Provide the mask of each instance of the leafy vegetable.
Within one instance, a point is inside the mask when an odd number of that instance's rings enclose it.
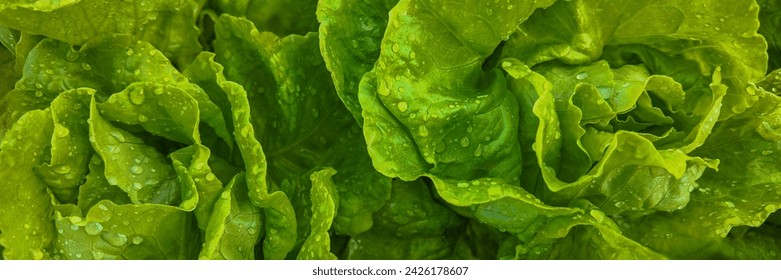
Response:
[[[0,251],[5,259],[772,259],[781,257],[778,210],[781,206],[781,129],[779,8],[775,1],[585,0],[442,1],[438,0],[300,1],[195,1],[17,0],[0,3],[0,178]]]

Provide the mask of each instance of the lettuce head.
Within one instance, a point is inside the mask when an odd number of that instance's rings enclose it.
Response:
[[[781,259],[781,158],[781,48],[778,4],[774,1],[592,0],[441,1],[437,0],[294,1],[150,0],[10,0],[0,4],[0,249],[6,259]]]

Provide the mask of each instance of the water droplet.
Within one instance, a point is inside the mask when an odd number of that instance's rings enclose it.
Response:
[[[399,52],[400,48],[399,44],[397,43],[393,43],[392,48],[393,52]]]
[[[125,142],[126,140],[124,136],[125,135],[118,131],[112,131],[108,133],[110,134],[109,135],[113,137],[116,141],[121,142]]]
[[[475,150],[474,152],[474,156],[476,157],[480,157],[482,155],[483,149],[483,145],[481,144],[479,144]]]
[[[158,95],[162,95],[164,93],[164,89],[161,87],[159,87],[154,89],[154,94]]]
[[[141,105],[144,103],[145,99],[145,95],[143,89],[139,88],[136,88],[129,93],[129,98],[131,102],[132,103],[136,105]]]
[[[143,237],[139,236],[136,236],[132,238],[131,242],[136,245],[137,245],[141,244],[144,240]]]
[[[408,108],[408,106],[407,102],[402,101],[398,103],[397,106],[400,112],[406,112]]]
[[[103,259],[104,255],[104,253],[100,251],[92,251],[91,253],[94,260],[99,260]]]
[[[134,165],[130,167],[130,172],[133,174],[138,175],[144,172],[142,167],[137,165]]]
[[[141,190],[143,188],[143,184],[142,184],[139,182],[133,182],[132,186],[133,188],[133,189],[137,190]]]
[[[86,71],[90,71],[92,69],[90,65],[86,63],[82,63],[82,68]]]
[[[429,132],[426,126],[424,125],[422,125],[418,127],[418,134],[422,137],[427,137],[429,134]]]
[[[31,227],[31,225],[26,223],[23,225],[24,229],[30,229]]]
[[[581,80],[582,80],[588,77],[588,74],[584,72],[583,72],[576,74],[576,79]]]
[[[89,222],[84,228],[86,233],[93,236],[98,234],[103,231],[103,226],[99,223],[93,222]]]
[[[139,114],[138,117],[138,121],[142,123],[148,121],[148,117],[142,114]]]
[[[464,137],[459,141],[461,142],[459,142],[462,147],[468,147],[470,145],[470,141],[468,137]]]
[[[111,245],[115,247],[120,247],[124,246],[127,242],[127,236],[123,234],[118,233],[104,232],[101,236],[102,239]]]
[[[125,53],[126,53],[127,56],[130,56],[134,54],[134,50],[132,48],[128,48]]]
[[[53,170],[56,174],[63,175],[69,174],[71,171],[71,167],[67,165],[61,165],[59,166],[54,168]]]
[[[226,200],[230,198],[230,193],[226,191],[227,192],[222,192],[221,194],[221,198],[223,199],[227,199]]]
[[[69,134],[69,129],[59,124],[55,124],[54,129],[54,135],[59,138],[63,138],[68,136]]]

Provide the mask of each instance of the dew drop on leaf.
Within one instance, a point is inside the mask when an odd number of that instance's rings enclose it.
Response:
[[[59,138],[63,138],[68,136],[70,132],[69,129],[59,124],[55,124],[54,129],[54,135]]]
[[[418,134],[422,137],[427,137],[429,134],[428,128],[424,125],[420,125],[418,129]]]
[[[54,172],[60,175],[65,175],[70,173],[71,171],[71,167],[67,165],[61,165],[53,169]]]
[[[470,141],[468,137],[463,137],[460,141],[460,145],[463,147],[468,147],[470,145]]]
[[[133,90],[129,93],[129,98],[131,102],[132,103],[136,105],[143,105],[143,104],[145,100],[145,95],[143,89],[138,88]]]
[[[102,260],[104,257],[104,253],[100,251],[93,251],[91,252],[93,259],[98,260]]]
[[[408,108],[408,106],[407,102],[403,101],[402,101],[398,103],[397,106],[400,112],[406,112]]]
[[[85,232],[90,235],[94,235],[93,236],[98,234],[103,231],[103,227],[100,223],[94,222],[89,222],[84,228]]]
[[[111,245],[115,247],[120,247],[124,246],[127,242],[127,236],[123,234],[119,233],[108,232],[104,232],[101,236],[102,239]]]
[[[138,175],[143,173],[143,168],[141,166],[137,165],[134,165],[130,167],[130,172],[133,174]]]

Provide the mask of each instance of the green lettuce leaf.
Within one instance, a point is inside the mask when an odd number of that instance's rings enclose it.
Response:
[[[356,1],[344,1],[324,0],[318,1],[317,14],[320,25],[319,29],[321,53],[332,76],[333,83],[339,97],[358,122],[362,123],[361,109],[358,97],[359,87],[362,76],[371,70],[380,54],[380,43],[388,22],[388,12],[398,1],[394,0]]]
[[[457,233],[463,222],[457,214],[435,200],[430,193],[429,187],[421,180],[406,182],[399,180],[394,180],[390,198],[387,204],[374,214],[374,225],[369,231],[353,236],[348,243],[344,257],[348,259],[450,259],[457,258],[454,249],[459,237]]]
[[[262,219],[262,214],[260,210],[253,206],[248,196],[246,180],[242,172],[235,176],[220,193],[217,201],[213,206],[213,211],[208,211],[211,215],[206,229],[205,244],[198,259],[254,259],[254,247],[259,241],[261,236],[257,234],[261,231]]]
[[[237,17],[245,18],[253,23],[259,30],[272,32],[280,36],[292,34],[305,34],[308,32],[316,31],[318,25],[315,13],[318,1],[312,0],[284,1],[286,0],[242,0],[238,1],[226,0],[217,0],[215,4],[219,8],[221,12]]]
[[[745,110],[756,101],[756,97],[747,94],[748,84],[764,76],[767,66],[766,42],[757,32],[760,23],[756,16],[760,9],[754,1],[741,1],[728,3],[707,1],[621,1],[559,1],[549,9],[543,10],[529,18],[509,40],[503,51],[503,56],[518,57],[527,65],[535,65],[548,61],[557,60],[567,64],[581,64],[594,61],[612,48],[635,45],[648,46],[680,60],[688,60],[696,63],[699,75],[710,76],[719,66],[722,70],[723,82],[728,88],[724,103],[726,109],[719,119],[726,119]],[[680,81],[691,80],[688,72],[665,73]],[[556,21],[551,29],[543,22]],[[661,16],[669,20],[658,20]]]
[[[82,45],[94,38],[108,34],[130,34],[134,37],[152,44],[166,56],[182,63],[189,61],[201,49],[198,39],[199,31],[194,24],[200,8],[194,1],[188,0],[165,1],[159,0],[106,1],[102,0],[76,0],[58,1],[46,0],[32,1],[14,0],[0,4],[0,25],[27,32],[42,35],[75,45]]]
[[[51,195],[46,184],[36,175],[34,168],[44,163],[45,152],[54,129],[51,113],[47,110],[35,110],[22,116],[9,131],[0,148],[0,178],[5,178],[1,185],[3,190],[0,194],[0,203],[5,209],[0,215],[0,243],[4,248],[3,254],[5,259],[47,259],[52,257],[51,253],[47,250],[53,238],[52,234],[54,226],[50,221],[51,205]],[[30,125],[37,129],[29,129]]]
[[[775,156],[779,151],[777,143],[780,138],[777,131],[781,99],[767,92],[759,90],[760,102],[748,111],[726,122],[721,122],[701,148],[696,151],[698,155],[721,158],[719,170],[707,170],[698,181],[699,188],[692,193],[690,201],[684,208],[668,213],[662,212],[635,220],[629,220],[626,224],[629,236],[648,246],[675,258],[712,258],[718,256],[718,245],[734,228],[743,226],[758,227],[781,206],[781,191],[778,174],[780,169]],[[697,227],[691,227],[692,223],[696,223]]]
[[[127,193],[133,203],[138,204],[148,203],[170,205],[177,205],[188,211],[193,210],[198,199],[196,189],[191,185],[180,185],[173,167],[158,150],[148,145],[140,138],[126,131],[114,126],[103,118],[97,108],[97,103],[93,96],[90,108],[89,128],[90,134],[90,141],[96,153],[100,155],[105,165],[105,176],[108,183],[118,187]]]
[[[339,201],[338,193],[331,178],[336,172],[334,169],[325,169],[312,174],[311,179],[313,184],[311,194],[312,211],[310,224],[311,226],[311,232],[303,244],[298,254],[297,259],[335,260],[336,256],[330,252],[331,247],[329,231],[338,207]]]
[[[364,118],[364,133],[375,167],[386,176],[412,180],[428,172],[453,178],[498,177],[517,184],[520,170],[519,146],[517,142],[517,127],[518,103],[508,92],[504,76],[497,70],[483,71],[482,64],[502,41],[515,31],[516,27],[537,9],[547,7],[553,1],[529,1],[505,7],[500,4],[474,1],[458,4],[434,1],[400,1],[391,11],[389,23],[381,44],[380,56],[373,70],[362,78],[359,96]]]
[[[265,110],[250,110],[249,118],[255,130],[245,132],[250,136],[257,137],[263,148],[273,152],[266,154],[268,162],[268,182],[270,190],[280,190],[287,195],[296,211],[296,218],[300,221],[308,221],[311,214],[307,212],[310,207],[310,174],[325,167],[331,167],[339,171],[333,178],[339,192],[343,194],[334,225],[337,231],[356,234],[371,228],[371,213],[378,210],[388,198],[391,180],[372,170],[359,127],[334,92],[329,74],[320,55],[317,34],[311,32],[305,36],[292,35],[282,39],[269,32],[258,32],[249,21],[229,16],[222,16],[216,26],[216,60],[225,66],[225,77],[229,80],[240,82],[247,93],[247,99],[250,104],[268,104]],[[296,247],[300,247],[306,238],[310,223],[297,222]]]
[[[571,207],[557,207],[547,205],[524,190],[508,184],[500,180],[484,178],[468,182],[455,182],[432,177],[438,192],[445,201],[455,206],[466,207],[472,217],[501,231],[510,233],[516,236],[521,244],[516,245],[514,258],[533,259],[662,259],[664,256],[624,236],[615,222],[590,203],[576,200]]]
[[[0,108],[2,108],[2,101],[5,97],[14,87],[15,83],[21,79],[24,65],[28,55],[35,45],[42,39],[41,36],[32,35],[25,32],[21,32],[5,27],[0,27],[0,42],[6,48],[0,48]],[[13,122],[7,122],[0,118],[0,140],[1,142],[6,131]]]
[[[676,82],[662,76],[648,76],[642,68],[625,66],[612,71],[604,61],[586,67],[539,69],[545,78],[544,83],[533,88],[543,89],[533,107],[534,114],[539,120],[536,141],[532,146],[536,153],[542,176],[548,188],[556,193],[536,192],[555,204],[564,204],[576,198],[587,198],[611,215],[625,211],[654,210],[674,210],[686,205],[689,194],[695,186],[694,182],[706,167],[716,167],[716,162],[686,155],[702,144],[719,116],[724,88],[719,82],[719,71],[714,76],[716,80],[711,86],[714,95],[703,97],[698,95],[688,96]],[[688,110],[687,103],[711,103],[702,113]],[[652,106],[651,98],[666,98],[669,108]],[[536,81],[532,74],[523,78],[528,84]],[[633,126],[622,120],[623,117],[635,121]],[[654,126],[643,126],[642,123],[650,123]],[[601,107],[595,109],[593,103]]]
[[[55,196],[59,201],[69,203],[75,202],[78,194],[78,188],[88,171],[88,165],[92,155],[92,148],[90,143],[88,127],[85,122],[90,117],[90,102],[95,91],[84,89],[78,89],[62,92],[52,103],[50,109],[54,126],[51,138],[51,157],[50,161],[35,167],[35,171],[42,180],[48,185]]]
[[[778,44],[779,6],[775,1],[645,0],[523,0],[511,1],[373,0],[369,1],[193,0],[9,0],[0,2],[0,194],[0,259],[118,260],[123,259],[277,260],[392,259],[781,259],[781,192],[778,160],[781,120],[781,55]]]
[[[198,240],[197,227],[191,214],[169,206],[148,204],[144,205],[117,205],[107,201],[102,201],[92,207],[85,217],[70,215],[65,215],[59,211],[55,212],[56,235],[53,244],[53,259],[93,259],[97,260],[146,259],[192,259],[197,256]]]
[[[757,4],[759,5],[759,18],[760,24],[758,32],[767,40],[768,46],[768,50],[767,52],[769,57],[768,64],[768,70],[773,70],[781,68],[781,36],[779,36],[779,28],[781,28],[781,22],[778,17],[781,16],[781,4],[776,1],[768,0],[757,0]]]
[[[105,176],[105,166],[101,157],[94,153],[89,162],[89,172],[86,177],[86,181],[78,188],[79,192],[77,205],[80,209],[82,213],[87,213],[91,207],[104,200],[110,201],[115,204],[120,205],[132,203],[127,193],[117,186],[109,184]]]
[[[115,35],[95,39],[88,42],[78,50],[74,50],[71,45],[49,39],[44,40],[31,51],[22,78],[0,104],[2,111],[1,121],[6,124],[11,123],[29,110],[47,108],[54,98],[66,90],[87,87],[96,90],[95,97],[100,102],[107,101],[111,95],[125,90],[135,82],[149,82],[174,86],[185,92],[197,101],[200,118],[206,124],[199,130],[204,130],[207,125],[226,143],[232,143],[232,139],[225,127],[225,122],[218,106],[209,100],[209,96],[200,88],[192,84],[156,49],[147,43],[126,35]],[[139,112],[138,118],[123,119],[124,122],[139,123],[153,116]]]

